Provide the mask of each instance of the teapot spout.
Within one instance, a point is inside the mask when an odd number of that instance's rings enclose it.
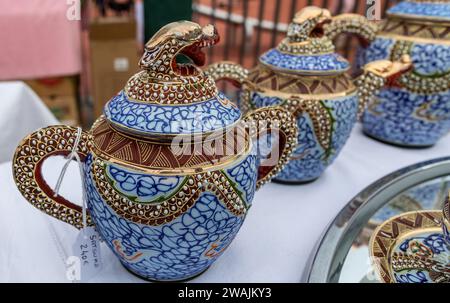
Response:
[[[236,63],[229,61],[224,61],[215,63],[208,66],[204,71],[208,75],[213,78],[214,81],[226,80],[230,82],[236,86],[240,88],[248,76],[249,72],[246,68]]]
[[[359,116],[363,113],[370,98],[382,88],[386,86],[400,86],[397,81],[402,75],[411,70],[412,66],[412,61],[409,55],[405,55],[398,61],[382,60],[371,62],[364,66],[364,72],[362,75],[355,79],[355,84],[358,90],[359,104]]]

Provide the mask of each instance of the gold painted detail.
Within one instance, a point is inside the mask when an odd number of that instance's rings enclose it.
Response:
[[[399,86],[398,79],[412,68],[412,61],[409,55],[403,55],[395,61],[383,60],[374,61],[369,63],[364,66],[364,74],[355,80],[355,84],[358,88],[359,104],[359,117],[363,113],[367,105],[374,95],[379,92],[379,90],[387,84],[391,86]]]
[[[261,162],[257,183],[257,190],[259,188],[268,182],[282,170],[288,162],[293,152],[297,146],[298,141],[298,129],[295,116],[285,109],[279,106],[262,108],[250,112],[245,116],[244,120],[249,128],[251,137],[258,140],[261,133],[270,133],[275,130],[279,130],[279,142],[275,143],[273,147],[279,149],[277,163],[272,166],[266,166],[263,158]]]
[[[139,63],[140,67],[150,72],[149,75],[152,79],[168,81],[176,81],[184,77],[179,72],[174,70],[173,61],[178,54],[185,48],[195,45],[199,47],[210,46],[217,42],[217,33],[212,25],[208,25],[202,28],[199,24],[188,21],[179,21],[168,24],[160,29],[145,45],[144,53]]]
[[[421,256],[415,255],[411,255],[403,253],[394,253],[391,261],[393,272],[401,272],[405,270],[421,270],[429,272],[430,277],[434,283],[450,283],[450,266],[447,266],[428,257]]]
[[[437,75],[431,76],[420,75],[413,70],[409,71],[411,72],[406,73],[399,78],[399,83],[410,91],[415,93],[422,94],[432,94],[437,93],[444,92],[450,89],[450,73],[442,75],[436,76]],[[391,60],[397,60],[406,54],[409,55],[413,46],[413,41],[398,40],[395,44],[392,51],[391,56]]]
[[[330,99],[347,95],[355,91],[355,87],[349,75],[343,73],[343,74],[327,76],[295,76],[276,72],[261,65],[260,65],[250,71],[247,83],[256,90],[263,91],[267,94],[284,96],[284,94],[291,95],[295,95],[300,98],[315,99]]]
[[[246,80],[248,76],[248,70],[238,64],[232,62],[226,61],[215,63],[210,65],[204,70],[205,74],[209,76],[216,81],[222,79],[226,79],[234,81],[238,84],[242,84]]]
[[[312,39],[308,43],[302,42],[292,43],[289,38],[284,38],[281,42],[277,47],[279,51],[289,54],[301,54],[308,55],[315,54],[313,55],[332,53],[335,51],[335,47],[332,41],[327,37],[320,38]]]
[[[202,140],[192,143],[190,139],[186,142],[162,144],[159,142],[153,142],[146,139],[132,136],[115,130],[102,116],[91,130],[93,137],[93,153],[106,160],[115,163],[153,174],[164,175],[188,175],[199,171],[214,170],[227,166],[245,156],[250,152],[250,139],[243,126],[238,125],[226,133],[222,133],[221,136],[210,141]]]
[[[335,51],[335,47],[330,39],[326,36],[322,36],[322,28],[324,24],[331,21],[331,13],[326,9],[311,6],[303,9],[295,14],[293,21],[288,26],[287,36],[277,47],[279,51],[292,54],[315,55],[319,54],[332,53]]]
[[[315,134],[318,140],[318,142],[325,151],[325,161],[332,155],[332,141],[333,127],[335,121],[330,111],[324,103],[323,101],[314,100],[296,99],[287,99],[283,104],[283,106],[297,117],[303,114],[307,114],[310,118],[312,122]]]
[[[431,122],[435,122],[449,119],[450,116],[444,112],[440,112],[435,110],[433,110],[433,106],[440,102],[436,99],[432,99],[432,100],[422,103],[415,111],[415,116],[423,120]]]
[[[379,92],[381,88],[385,85],[385,80],[384,78],[373,73],[365,73],[359,77],[355,80],[355,84],[358,88],[358,103],[359,101],[358,108],[358,118],[360,118],[369,103],[374,95]]]
[[[186,176],[183,184],[178,191],[166,200],[157,203],[147,204],[137,203],[130,200],[119,193],[107,180],[106,167],[108,163],[94,156],[91,169],[91,173],[94,183],[104,202],[110,206],[119,216],[136,223],[153,226],[161,225],[172,221],[186,212],[189,208],[193,206],[201,194],[205,192],[209,192],[215,195],[227,208],[232,213],[237,216],[241,216],[245,215],[247,211],[247,207],[245,203],[231,185],[224,172],[220,170],[209,172],[200,173],[193,175]]]
[[[441,22],[431,22],[416,20],[404,19],[391,16],[393,17],[388,18],[384,24],[380,35],[390,35],[397,36],[400,38],[408,38],[413,39],[418,42],[422,39],[428,43],[437,43],[450,42],[450,22],[445,23]]]
[[[205,101],[214,98],[218,93],[217,88],[213,80],[202,74],[189,77],[183,77],[180,81],[166,82],[160,82],[150,78],[148,71],[144,70],[132,76],[125,86],[125,92],[128,98],[133,101],[158,104],[171,105],[190,104]]]
[[[194,64],[188,63],[184,64],[176,62],[176,55],[181,54],[192,56],[193,61],[203,55],[201,49],[215,44],[218,40],[217,33],[212,25],[202,27],[196,23],[188,21],[181,21],[171,23],[161,28],[147,43],[139,65],[143,70],[130,78],[125,87],[125,93],[132,101],[161,104],[187,104],[205,101],[217,95],[217,89],[212,79],[206,77],[200,69]]]
[[[365,17],[355,14],[343,14],[333,18],[332,22],[324,27],[326,36],[333,40],[341,33],[346,33],[355,34],[368,42],[370,42],[374,40],[379,29],[378,25],[376,23],[368,21]]]
[[[374,231],[370,240],[369,248],[370,256],[376,271],[382,282],[389,283],[396,283],[393,274],[393,266],[392,259],[396,254],[392,251],[395,244],[408,234],[419,231],[423,231],[432,230],[437,232],[441,230],[442,211],[415,211],[399,215],[388,220],[382,224]],[[400,260],[397,257],[396,269],[407,268],[409,262],[414,262],[414,260]],[[433,268],[426,268],[431,272]],[[418,265],[423,265],[423,263]]]
[[[450,221],[450,191],[445,200],[445,201],[443,209],[443,215],[446,220]]]
[[[41,211],[62,221],[70,224],[79,229],[83,228],[81,207],[71,203],[60,196],[54,196],[54,192],[47,184],[43,178],[41,171],[44,160],[49,157],[57,155],[67,155],[72,152],[77,134],[77,129],[73,127],[61,126],[51,126],[39,130],[31,134],[24,139],[17,148],[13,160],[13,174],[15,182],[19,190],[26,200]],[[83,132],[77,151],[80,157],[85,157],[91,148],[92,144],[88,135]],[[91,219],[88,215],[87,220],[88,225],[92,225]]]

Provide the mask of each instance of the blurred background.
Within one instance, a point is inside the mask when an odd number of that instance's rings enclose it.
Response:
[[[295,12],[308,5],[314,5],[327,8],[335,15],[348,12],[365,15],[373,0],[166,0],[22,0],[1,0],[0,5],[0,40],[2,44],[0,51],[0,85],[19,80],[26,84],[43,102],[60,122],[74,126],[79,125],[88,128],[96,117],[101,114],[103,105],[122,88],[128,78],[138,70],[137,63],[142,53],[144,43],[162,26],[174,20],[192,20],[201,24],[213,23],[217,26],[222,41],[218,45],[208,50],[208,63],[224,60],[236,61],[247,67],[255,66],[261,53],[275,46],[285,35],[287,27]],[[355,38],[342,36],[336,42],[339,52],[353,61],[358,44]],[[397,1],[379,0],[382,14]],[[232,90],[223,83],[221,89]]]

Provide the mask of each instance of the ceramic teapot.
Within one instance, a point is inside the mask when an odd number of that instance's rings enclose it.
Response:
[[[413,68],[398,79],[400,85],[383,89],[371,100],[363,117],[364,132],[369,136],[387,143],[409,147],[426,147],[431,146],[450,131],[450,0],[427,1],[402,1],[391,8],[387,12],[387,19],[376,28],[375,32],[367,31],[363,35],[370,43],[369,47],[361,53],[360,59],[362,63],[383,59],[397,60],[406,54],[410,56],[413,62]],[[347,15],[329,29],[334,35],[355,27],[349,26],[353,15]],[[365,28],[369,28],[366,23]]]
[[[362,112],[368,100],[375,92],[386,84],[395,85],[398,77],[410,67],[409,59],[405,57],[394,63],[386,60],[371,63],[366,66],[364,74],[353,81],[347,73],[350,67],[349,62],[336,53],[332,40],[324,32],[324,26],[334,20],[328,10],[315,7],[307,7],[296,14],[288,29],[287,37],[275,48],[268,51],[259,58],[259,64],[249,71],[233,62],[219,62],[208,67],[206,71],[216,80],[225,79],[241,85],[241,105],[244,109],[253,109],[268,106],[282,106],[296,116],[299,130],[298,146],[288,164],[274,180],[285,183],[306,183],[316,180],[336,158],[345,144],[357,119],[358,113]],[[354,16],[353,20],[359,31],[375,31],[358,25],[366,25],[362,16]]]
[[[242,115],[239,109],[218,90],[213,80],[204,74],[198,66],[204,64],[205,58],[202,48],[214,45],[219,38],[213,25],[202,27],[188,20],[167,24],[157,32],[145,46],[145,52],[139,64],[142,70],[130,78],[123,89],[105,105],[104,114],[95,122],[90,131],[77,136],[77,129],[69,126],[52,126],[41,129],[26,137],[17,148],[13,162],[14,179],[19,190],[30,203],[45,213],[81,229],[84,225],[81,207],[56,194],[42,177],[42,163],[46,158],[56,155],[67,155],[75,149],[82,161],[88,212],[87,224],[94,225],[105,242],[128,270],[145,279],[163,281],[173,281],[189,279],[205,271],[228,247],[243,223],[256,190],[281,169],[296,145],[297,129],[294,118],[283,108],[265,108]],[[272,153],[280,155],[271,164],[267,155],[254,153],[254,147],[266,130],[269,135],[277,134],[279,141],[272,146]],[[180,54],[189,57],[193,63],[177,63],[175,57]]]

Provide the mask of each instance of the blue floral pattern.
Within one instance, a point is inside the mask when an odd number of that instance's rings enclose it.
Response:
[[[209,132],[225,128],[237,122],[241,116],[239,109],[233,105],[231,101],[223,102],[226,97],[220,93],[216,99],[212,99],[204,102],[187,105],[167,106],[155,104],[133,102],[128,100],[124,92],[120,92],[105,106],[105,114],[106,118],[115,124],[141,133],[176,134],[187,134]]]
[[[293,72],[304,71],[311,71],[326,72],[337,71],[344,72],[350,68],[349,62],[339,55],[334,53],[330,54],[308,56],[306,55],[294,55],[281,52],[277,49],[271,49],[260,57],[261,62],[276,69],[285,69]]]
[[[450,19],[450,3],[424,3],[407,1],[403,1],[388,10],[388,13],[393,14],[409,15],[413,15],[427,17],[438,17],[444,19]]]
[[[171,177],[167,176],[159,176],[144,174],[133,173],[114,165],[107,165],[106,173],[112,185],[116,190],[129,199],[135,202],[145,203],[156,202],[166,199],[178,189],[184,178],[176,176]]]
[[[396,40],[379,37],[377,37],[369,46],[367,49],[359,49],[362,58],[362,62],[359,62],[358,65],[362,66],[365,64],[373,61],[389,59],[393,47]]]
[[[366,110],[363,120],[365,132],[371,136],[390,143],[407,146],[428,146],[433,145],[450,130],[449,112],[450,108],[450,90],[428,95],[412,93],[406,89],[392,88],[383,90],[376,97],[379,102],[369,106],[372,110]],[[450,73],[450,47],[442,44],[412,43],[409,53],[413,62],[413,72],[417,77],[425,78],[440,77]],[[390,59],[396,40],[378,37],[367,49],[361,52],[359,66],[380,59]],[[407,13],[414,9],[418,13],[431,14],[435,10],[440,14],[450,14],[450,4],[415,3],[403,2],[391,10],[398,12],[403,11]],[[435,117],[437,119],[430,119],[416,116],[418,109],[429,104],[423,116]]]
[[[445,45],[425,44],[414,44],[410,54],[413,59],[415,72],[421,75],[428,76],[438,76],[443,75],[450,72],[450,47]]]
[[[88,208],[98,230],[106,243],[121,261],[125,267],[139,275],[148,279],[167,281],[185,279],[196,275],[207,269],[223,252],[233,239],[243,223],[245,216],[234,216],[218,199],[213,193],[207,192],[202,193],[194,205],[182,215],[171,222],[158,226],[148,226],[131,222],[117,215],[101,198],[91,176],[92,156],[88,155],[85,165],[85,183],[88,200]]]
[[[429,77],[445,75],[450,72],[450,47],[445,45],[435,44],[414,43],[409,54],[412,59],[415,73],[419,75]],[[382,37],[378,37],[370,44],[368,48],[364,50],[360,50],[358,65],[361,66],[369,62],[386,59],[390,59],[392,50],[395,43],[395,40]]]
[[[383,90],[377,95],[378,103],[369,110],[366,110],[363,117],[364,131],[371,136],[392,143],[401,145],[424,146],[429,146],[435,144],[439,139],[450,131],[450,91],[444,92],[439,94],[421,95],[409,92],[407,90],[398,88],[392,88],[388,90]],[[428,109],[422,112],[422,116],[418,118],[417,111],[426,104],[428,104]],[[432,120],[425,117],[434,117]]]
[[[254,173],[257,169],[257,165],[256,156],[253,153],[249,156],[239,164],[232,168],[225,170],[230,179],[234,181],[238,187],[238,190],[243,193],[244,197],[243,198],[244,201],[247,201],[247,205],[251,205],[256,188],[256,174]]]
[[[427,283],[430,279],[427,275],[427,274],[420,270],[412,270],[405,274],[402,274],[394,273],[394,277],[398,284],[399,283],[411,283],[420,284]]]
[[[445,242],[443,237],[442,234],[430,234],[432,235],[428,235],[425,237],[416,237],[407,239],[403,242],[401,244],[399,247],[400,250],[405,253],[409,253],[410,252],[411,242],[417,242],[419,239],[419,243],[421,243],[431,250],[433,254],[438,254],[445,253],[447,250]]]

